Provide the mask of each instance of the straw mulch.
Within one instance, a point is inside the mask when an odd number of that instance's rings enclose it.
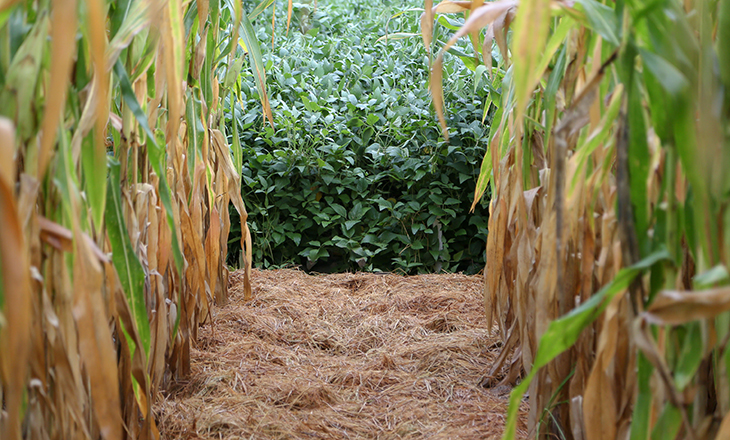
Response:
[[[253,271],[254,301],[244,302],[238,273],[231,274],[231,301],[227,306],[214,310],[213,323],[200,328],[198,346],[192,350],[192,375],[187,382],[177,382],[158,401],[156,412],[163,439],[366,439],[434,438],[439,439],[498,439],[502,432],[509,393],[508,387],[488,389],[478,386],[498,350],[498,342],[485,327],[481,277],[450,274],[405,277],[389,274],[341,274],[312,276],[296,270]],[[518,436],[524,438],[525,407],[523,415]]]

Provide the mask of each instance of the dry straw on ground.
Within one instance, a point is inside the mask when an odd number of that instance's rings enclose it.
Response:
[[[482,278],[459,275],[428,275],[409,277],[361,273],[311,276],[297,270],[253,271],[254,301],[244,302],[238,273],[231,274],[231,303],[214,311],[213,323],[200,328],[198,347],[192,351],[192,373],[188,382],[175,384],[157,404],[156,411],[162,436],[167,439],[228,438],[390,438],[497,439],[502,432],[509,389],[484,389],[478,385],[497,354],[499,341],[488,333],[482,301]]]

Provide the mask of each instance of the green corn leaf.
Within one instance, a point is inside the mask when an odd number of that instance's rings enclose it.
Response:
[[[550,323],[547,330],[540,339],[533,367],[528,375],[511,393],[504,436],[504,440],[513,440],[515,436],[517,417],[520,401],[538,370],[569,348],[576,342],[582,331],[598,317],[617,294],[625,290],[634,279],[638,275],[659,261],[667,260],[671,257],[666,250],[662,249],[651,254],[644,259],[632,266],[621,270],[610,283],[605,286],[587,301],[564,316]]]
[[[214,31],[212,27],[208,29],[207,36],[207,50],[206,52],[202,70],[200,73],[200,86],[207,108],[209,112],[214,107],[213,98],[213,85],[212,78],[214,69],[213,64],[214,53],[211,49],[215,47]]]
[[[274,119],[271,113],[271,108],[269,105],[269,98],[266,92],[266,71],[264,68],[264,62],[261,56],[261,47],[255,33],[253,26],[245,14],[241,18],[240,35],[246,50],[251,57],[251,64],[254,70],[254,76],[262,107],[265,115],[272,127],[274,126]]]
[[[114,1],[112,12],[110,12],[110,30],[112,36],[116,35],[125,23],[132,10],[136,7],[142,6],[143,1],[127,0],[120,0],[115,2]]]
[[[107,185],[106,166],[106,154],[94,145],[94,132],[83,139],[82,144],[81,158],[84,177],[84,189],[91,209],[94,225],[101,227],[105,210]]]
[[[653,440],[672,440],[676,438],[682,423],[682,417],[680,411],[675,407],[668,403],[667,403],[664,408],[652,431],[651,438]]]
[[[37,21],[15,54],[5,76],[5,87],[0,92],[0,100],[3,104],[0,108],[0,116],[6,116],[14,121],[19,140],[29,139],[36,128],[34,99],[39,72],[42,62],[43,50],[48,33],[49,21],[46,14],[42,14]]]
[[[274,0],[264,0],[258,4],[252,11],[252,12],[248,14],[248,20],[252,22],[254,21],[254,19],[270,6],[274,3]]]
[[[676,104],[677,100],[672,96],[666,93],[664,87],[648,67],[643,70],[644,86],[649,97],[648,102],[652,124],[656,133],[663,142],[669,144],[673,143],[673,133],[671,121],[675,114],[671,110]]]
[[[242,15],[240,30],[240,36],[249,54],[254,72],[255,81],[265,116],[268,120],[273,128],[273,119],[266,90],[266,75],[259,43],[254,29],[250,21],[246,15]]]
[[[151,19],[151,10],[152,2],[140,0],[126,0],[118,3],[116,11],[112,18],[112,37],[106,50],[107,61],[110,69],[118,59],[121,52],[130,45],[133,37],[148,27]],[[151,47],[156,48],[154,44]]]
[[[718,68],[721,78],[725,86],[726,94],[726,99],[730,97],[730,0],[719,0],[717,26],[716,51],[719,65]]]
[[[121,165],[115,160],[109,157],[109,181],[110,189],[107,193],[106,224],[112,251],[112,262],[117,271],[120,282],[128,301],[135,320],[137,331],[144,348],[146,356],[149,356],[150,348],[150,329],[144,295],[145,274],[142,266],[135,253],[125,225],[121,194],[119,190],[121,184],[120,177]]]
[[[575,173],[571,182],[571,189],[575,187],[579,180],[585,177],[581,172],[590,156],[596,148],[607,140],[610,134],[620,109],[622,101],[624,88],[622,84],[618,84],[614,90],[608,107],[601,119],[598,125],[585,142],[579,145],[576,149],[576,153],[578,156],[578,169]]]
[[[689,87],[689,83],[683,74],[676,67],[659,55],[650,51],[643,49],[639,49],[644,66],[648,69],[659,82],[668,94],[676,96],[686,91]]]
[[[567,49],[564,45],[558,53],[554,67],[548,78],[547,84],[544,95],[545,102],[544,106],[547,114],[546,122],[545,139],[544,141],[545,145],[549,145],[552,129],[554,123],[557,110],[555,105],[558,89],[565,75],[567,64]]]
[[[243,161],[243,152],[241,147],[239,134],[238,127],[238,121],[235,116],[235,105],[236,101],[235,96],[235,92],[231,89],[231,97],[230,99],[232,111],[232,119],[231,123],[232,127],[232,143],[231,147],[233,155],[234,164],[236,173],[241,174]]]
[[[187,96],[186,103],[186,116],[188,135],[188,152],[187,157],[190,176],[194,174],[196,156],[201,161],[202,159],[202,149],[204,130],[200,117],[200,101],[198,98],[198,88],[189,88],[186,92]]]
[[[705,344],[703,342],[700,326],[699,322],[693,322],[686,325],[688,331],[684,337],[682,343],[679,356],[678,363],[674,372],[676,386],[679,391],[683,390],[692,380],[700,364]]]
[[[649,174],[650,160],[646,131],[646,126],[642,104],[643,98],[638,82],[639,75],[635,71],[630,80],[634,83],[629,89],[628,100],[629,143],[628,148],[629,157],[628,161],[630,181],[630,194],[639,246],[642,253],[648,249],[649,241],[648,233],[649,225],[649,204],[647,192],[647,182]]]
[[[72,160],[70,144],[70,132],[66,130],[59,130],[59,162],[56,167],[56,175],[54,182],[58,189],[63,202],[63,217],[67,225],[71,223],[71,218],[73,214],[71,211],[73,205],[72,201],[72,197],[78,194],[77,190],[78,186],[78,180]]]
[[[557,51],[563,44],[570,30],[574,28],[576,24],[575,20],[574,20],[569,17],[564,17],[554,31],[549,39],[537,68],[537,72],[544,72],[547,68],[550,62]]]
[[[700,274],[696,275],[693,279],[694,288],[699,290],[703,289],[707,289],[720,284],[721,283],[727,283],[730,279],[730,274],[725,266],[721,263]]]
[[[618,20],[615,12],[612,8],[594,0],[576,0],[582,6],[591,28],[609,42],[615,46],[619,46],[618,29]]]
[[[9,8],[4,10],[0,11],[0,28],[2,28],[6,22],[7,22],[10,17],[12,11],[13,10]]]
[[[492,152],[491,149],[487,149],[483,158],[479,174],[476,185],[474,198],[469,212],[473,212],[476,206],[483,196],[491,179],[493,170],[492,158],[491,156]]]
[[[649,424],[653,397],[650,380],[654,369],[643,353],[639,351],[637,356],[638,378],[637,382],[638,390],[638,394],[634,409],[631,427],[630,440],[647,440],[649,433]]]
[[[684,172],[689,180],[690,186],[685,203],[684,210],[686,224],[684,228],[691,249],[704,252],[702,256],[695,254],[695,259],[705,258],[709,261],[713,261],[710,257],[710,243],[706,227],[710,220],[705,218],[709,211],[709,199],[706,176],[703,174],[702,165],[697,153],[697,140],[695,112],[691,110],[685,101],[683,105],[678,105],[673,108],[673,134],[678,155]],[[677,104],[682,102],[677,100]]]
[[[394,41],[407,39],[421,37],[421,34],[417,33],[399,32],[396,32],[388,34],[382,36],[376,40],[377,42],[386,41]]]

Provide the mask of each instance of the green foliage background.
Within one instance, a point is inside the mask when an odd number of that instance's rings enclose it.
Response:
[[[276,39],[272,50],[270,17],[261,16],[257,25],[267,71],[267,82],[275,127],[265,126],[251,70],[244,69],[240,79],[243,101],[235,103],[235,118],[230,112],[227,119],[237,121],[243,153],[242,192],[249,214],[249,225],[253,236],[254,264],[265,268],[297,263],[317,271],[374,270],[413,273],[439,271],[479,272],[484,265],[487,216],[486,199],[469,215],[476,179],[484,152],[489,119],[481,123],[487,91],[481,78],[484,70],[471,71],[467,63],[446,61],[446,90],[454,135],[448,145],[442,140],[430,102],[426,53],[418,32],[419,2],[412,2],[415,9],[388,20],[409,7],[385,1],[378,7],[357,0],[319,5],[295,3],[291,29],[286,36],[286,3],[277,4]],[[229,264],[236,265],[240,253],[236,245],[240,232],[234,228],[230,237]],[[393,38],[384,41],[386,23]],[[472,50],[465,46],[457,55]]]

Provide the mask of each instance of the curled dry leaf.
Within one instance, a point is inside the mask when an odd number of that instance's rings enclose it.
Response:
[[[457,31],[442,49],[442,53],[446,51],[454,45],[458,39],[476,30],[479,30],[487,26],[498,18],[507,11],[517,6],[518,0],[500,0],[493,2],[487,3],[473,11],[462,27]]]
[[[713,318],[726,311],[730,310],[730,286],[721,288],[698,291],[674,291],[666,290],[659,293],[644,314],[644,318],[651,323],[659,325],[678,325],[697,320]]]
[[[72,231],[40,215],[37,217],[40,228],[41,239],[55,248],[67,252],[73,252],[73,235]],[[81,233],[81,235],[88,245],[97,259],[103,263],[111,262],[109,258],[86,233]]]
[[[472,9],[472,1],[454,1],[446,0],[441,2],[433,8],[433,14],[441,14],[462,12],[467,11]]]
[[[444,115],[443,102],[443,88],[442,84],[443,72],[443,54],[447,51],[462,37],[482,29],[506,12],[518,4],[518,0],[498,0],[484,5],[474,10],[464,24],[453,36],[440,51],[431,69],[430,89],[433,98],[433,102],[445,140],[449,138]],[[429,48],[433,29],[433,13],[430,0],[426,1],[426,11],[421,19],[424,44]]]

